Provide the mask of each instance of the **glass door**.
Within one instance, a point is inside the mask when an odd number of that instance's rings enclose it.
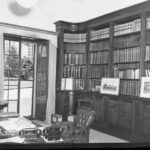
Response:
[[[37,60],[36,77],[36,98],[35,115],[36,119],[43,121],[45,120],[46,116],[46,107],[47,103],[48,87],[48,56],[48,42],[46,41],[39,41],[37,45]]]
[[[19,66],[20,58],[20,41],[14,38],[13,40],[5,38],[4,43],[4,100],[8,102],[8,107],[3,110],[6,112],[18,112],[19,110],[18,106],[19,100],[19,87],[20,85],[19,80],[20,64]]]
[[[34,41],[22,39],[22,37],[20,37],[13,35],[4,35],[4,100],[8,102],[8,107],[3,110],[6,112],[16,112],[23,117],[32,116],[33,99],[34,71],[34,61],[35,47],[36,43]]]
[[[39,120],[44,121],[46,117],[46,110],[48,90],[48,41],[44,40],[40,40],[34,39],[35,40],[27,39],[26,39],[20,36],[8,35],[4,35],[4,100],[8,102],[8,107],[3,110],[6,112],[17,112],[22,116],[26,117],[29,116],[34,117]]]
[[[19,112],[21,116],[32,116],[32,108],[33,96],[34,74],[34,65],[35,47],[36,43],[29,41],[21,41],[21,62],[20,67],[21,65],[20,74],[20,103]]]

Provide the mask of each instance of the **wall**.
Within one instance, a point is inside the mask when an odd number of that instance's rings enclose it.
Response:
[[[3,34],[5,33],[12,34],[29,37],[43,39],[49,40],[50,47],[49,48],[49,71],[48,78],[49,76],[48,83],[48,94],[47,108],[48,110],[46,118],[46,122],[49,122],[50,124],[50,120],[49,116],[51,116],[51,113],[55,112],[55,91],[56,65],[57,43],[57,37],[56,33],[52,32],[45,31],[23,27],[16,26],[5,24],[0,24],[0,73],[0,101],[2,101],[4,96],[3,81],[4,67],[3,69],[4,64],[3,59]]]
[[[15,0],[0,0],[0,22],[12,23],[14,24],[37,28],[42,29],[53,31],[55,31],[55,26],[53,23],[59,20],[63,20],[71,22],[80,22],[88,20],[119,9],[124,8],[131,5],[145,1],[146,0],[39,0],[39,4],[38,4],[31,10],[25,10],[15,6]]]

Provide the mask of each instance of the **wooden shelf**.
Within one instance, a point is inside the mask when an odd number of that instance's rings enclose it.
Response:
[[[77,33],[79,34],[84,32],[86,35],[86,43],[85,41],[86,49],[86,64],[80,67],[85,67],[86,71],[85,86],[85,90],[79,92],[75,90],[75,97],[74,101],[78,101],[79,98],[90,99],[94,102],[94,108],[96,112],[96,121],[100,123],[101,122],[106,128],[108,124],[113,124],[122,131],[124,128],[128,128],[133,135],[144,133],[146,131],[150,133],[149,128],[150,124],[150,120],[147,116],[144,121],[138,120],[142,115],[149,116],[150,105],[144,103],[144,100],[148,102],[148,99],[139,97],[140,93],[140,85],[141,77],[146,75],[145,74],[146,65],[150,63],[150,60],[145,61],[146,47],[148,45],[148,41],[150,41],[150,35],[149,37],[150,29],[147,29],[147,18],[150,13],[150,0],[142,3],[114,12],[83,22],[76,24],[77,30],[73,32],[69,31],[72,35]],[[126,70],[139,69],[140,79],[121,79],[122,83],[121,84],[121,93],[125,93],[117,96],[101,94],[97,91],[88,90],[93,89],[100,83],[91,82],[89,85],[89,80],[101,80],[101,78],[89,78],[92,77],[97,77],[96,72],[100,74],[100,70],[96,69],[99,67],[104,67],[106,72],[108,72],[109,78],[113,78],[114,74],[114,70],[115,66],[118,70]],[[68,66],[63,62],[63,56],[65,53],[65,43],[63,37],[64,33],[69,30],[69,26],[74,23],[63,22],[65,21],[60,21],[56,23],[56,29],[60,32],[60,36],[58,40],[58,52],[57,83],[57,89],[60,89],[61,85],[61,79],[63,76],[64,66]],[[119,35],[114,35],[116,25],[123,25],[127,23],[133,22],[137,19],[140,19],[140,31],[133,32]],[[91,33],[94,30],[96,33],[109,27],[109,37],[101,39],[92,40]],[[100,53],[102,52],[109,52],[105,55],[109,57],[103,58],[102,63],[105,58],[106,63],[96,64],[91,64],[91,55],[95,60],[96,53]],[[136,57],[133,59],[125,59],[126,55],[126,51],[122,53],[125,49],[135,48],[140,46],[140,50],[134,51],[130,55]],[[100,50],[96,49],[96,44],[100,43]],[[108,48],[107,41],[109,42],[109,48],[110,49],[106,50],[102,48]],[[115,51],[119,51],[122,52],[118,54],[116,53],[114,54]],[[69,100],[64,93],[64,99]],[[64,108],[66,105],[61,104]],[[90,44],[94,44],[93,48]],[[117,60],[117,56],[121,58]],[[139,26],[134,28],[139,29]],[[76,64],[71,67],[76,67]],[[121,31],[127,31],[125,29]],[[129,61],[123,61],[125,60],[131,60]],[[98,59],[101,57],[97,57]]]

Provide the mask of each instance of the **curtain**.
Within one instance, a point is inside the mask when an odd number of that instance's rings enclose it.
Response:
[[[0,101],[3,101],[4,99],[4,92],[3,83],[4,75],[3,77],[4,73],[4,68],[3,55],[3,34],[0,34]]]
[[[54,112],[55,114],[55,92],[56,76],[56,62],[57,50],[56,46],[54,46],[50,41],[49,48],[49,65],[48,80],[48,97],[47,101],[46,114],[46,118],[45,122],[49,124],[51,124],[51,116]]]

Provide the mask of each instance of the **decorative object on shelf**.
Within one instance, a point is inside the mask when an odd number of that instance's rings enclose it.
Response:
[[[119,78],[102,78],[101,84],[101,88],[100,93],[104,94],[117,95],[119,94],[119,90],[120,80]]]
[[[142,77],[141,80],[141,86],[140,97],[149,98],[150,98],[150,77]]]
[[[52,114],[51,117],[51,123],[57,123],[62,121],[62,115],[54,114]]]

